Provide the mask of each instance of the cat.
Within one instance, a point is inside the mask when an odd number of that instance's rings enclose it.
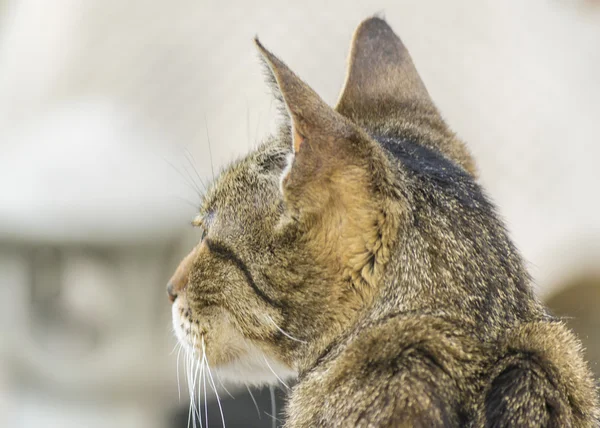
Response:
[[[424,86],[403,43],[384,20],[375,16],[362,22],[354,33],[345,85],[335,108],[330,107],[280,60],[255,39],[284,118],[282,126],[257,149],[225,169],[207,191],[194,225],[202,229],[201,241],[182,262],[168,285],[175,333],[186,349],[199,354],[224,377],[255,383],[284,383],[286,377],[297,376],[286,407],[286,427],[348,426],[415,427],[507,427],[511,426],[590,427],[599,424],[598,389],[584,360],[579,342],[560,320],[552,317],[535,296],[523,261],[478,182],[475,163],[463,142],[446,125]]]

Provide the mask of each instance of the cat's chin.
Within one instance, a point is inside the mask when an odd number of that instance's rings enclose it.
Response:
[[[216,315],[207,320],[207,326],[201,326],[197,323],[192,322],[184,316],[186,305],[179,299],[173,303],[172,312],[174,333],[182,346],[186,351],[200,359],[205,351],[210,368],[216,370],[221,378],[231,382],[257,386],[282,384],[287,386],[286,380],[296,377],[297,373],[286,364],[268,355],[257,346],[237,333],[225,317]]]
[[[246,341],[242,344],[238,343],[243,350],[241,355],[233,361],[216,367],[217,371],[222,378],[231,382],[257,386],[268,385],[278,385],[288,387],[287,380],[297,377],[297,372],[282,362],[274,358],[267,356],[264,352],[254,345]]]

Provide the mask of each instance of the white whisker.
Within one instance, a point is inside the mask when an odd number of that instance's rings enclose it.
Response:
[[[202,361],[201,366],[201,378],[204,380],[206,377],[206,363]],[[206,412],[206,405],[205,408],[205,421],[207,427],[208,425],[208,416]],[[204,389],[205,400],[205,404],[206,404],[207,398],[206,393],[206,389]],[[199,391],[200,393],[200,382],[198,386]],[[199,400],[198,406],[200,406],[200,397]]]
[[[258,405],[254,396],[251,391],[250,387],[246,384],[245,385],[250,396],[254,404],[258,414],[259,419],[261,419],[261,414]]]
[[[264,413],[272,419],[273,423],[273,427],[275,427],[277,426],[277,422],[281,423],[282,421],[280,420],[276,417],[265,411]]]
[[[269,369],[280,382],[288,389],[290,389],[290,388],[280,377],[272,368],[268,362],[267,358],[266,358],[263,353],[263,359]]]
[[[206,372],[203,372],[203,376],[204,396],[204,401],[205,417],[206,427],[208,428],[208,409],[207,402],[208,402],[207,398],[206,379]],[[200,384],[199,387],[200,389]]]
[[[196,380],[198,377],[198,373],[197,366],[195,370],[193,367],[194,362],[192,360],[192,373],[193,371],[192,380],[192,388],[190,392],[190,401],[192,404],[192,412],[193,424],[194,428],[196,427],[196,418],[198,414],[197,408],[194,399],[195,394]]]
[[[200,184],[203,188],[206,193],[207,188],[206,184],[199,174],[197,169],[195,165],[196,161],[192,153],[186,148],[185,147],[186,158],[195,173],[195,174],[198,179]]]
[[[190,379],[189,384],[191,384],[191,388],[189,389],[190,397],[190,404],[192,411],[192,419],[194,428],[195,428],[196,424],[196,415],[198,415],[198,419],[201,427],[202,427],[202,420],[199,407],[200,406],[196,407],[195,400],[195,390],[196,382],[198,379],[198,386],[199,384],[200,366],[200,362],[196,356],[196,341],[194,337],[192,348],[190,355]],[[196,365],[194,369],[194,362]],[[197,387],[200,389],[200,386]],[[200,394],[200,391],[197,392]]]
[[[217,379],[222,388],[231,398],[235,400],[235,398],[228,390],[225,386],[218,373],[219,372],[215,372],[215,376]]]
[[[218,394],[216,386],[214,382],[210,368],[204,349],[204,341],[203,344],[203,359],[208,373],[209,379],[210,384],[213,389],[215,393],[222,420],[222,424],[223,428],[225,428],[225,423],[223,410],[221,405],[220,398]]]
[[[176,365],[177,377],[178,395],[179,403],[181,400],[181,396],[180,377],[180,358],[182,347],[183,346],[179,346],[179,349],[177,355],[177,361]]]
[[[292,336],[277,325],[275,322],[269,315],[265,315],[268,320],[285,336],[292,340],[302,343],[306,344],[309,342],[299,339],[298,339]]]
[[[200,373],[198,377],[197,376],[198,382],[198,394],[197,392],[198,403],[197,407],[198,411],[198,418],[200,423],[200,427],[202,427],[202,423],[201,404],[201,395],[200,378],[204,378],[205,374],[205,366],[203,361],[199,361],[198,364],[200,368]],[[208,423],[207,421],[206,419],[206,423]]]
[[[189,368],[188,373],[188,386],[190,398],[190,404],[192,420],[192,426],[195,428],[196,426],[196,415],[197,413],[194,400],[194,395],[196,379],[197,372],[194,369],[193,351],[189,356],[188,359]]]
[[[272,428],[276,428],[277,426],[277,418],[274,416],[277,415],[276,409],[275,390],[274,388],[271,384],[269,387],[271,403],[271,412],[273,413],[274,417],[272,423]]]
[[[191,398],[192,395],[191,390],[190,379],[191,381],[190,372],[190,357],[189,352],[186,347],[186,359],[185,364],[186,378],[188,386],[188,391],[190,395]],[[195,426],[195,416],[193,413],[193,403],[191,399],[190,401],[188,413],[188,422],[187,427],[190,428],[190,424],[193,418],[194,424],[194,428]]]

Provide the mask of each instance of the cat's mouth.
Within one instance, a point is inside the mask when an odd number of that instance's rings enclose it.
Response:
[[[221,351],[222,345],[219,339],[227,336],[226,330],[226,323],[222,313],[215,307],[208,308],[200,314],[194,312],[186,303],[183,298],[177,298],[172,306],[172,310],[173,330],[180,344],[192,355],[199,355],[206,354],[213,361],[217,364],[227,363],[229,358]]]
[[[193,353],[200,349],[202,340],[206,332],[204,328],[200,328],[199,322],[192,322],[191,309],[186,305],[181,304],[181,299],[177,299],[172,306],[172,314],[173,328],[175,335],[179,342],[188,352]]]

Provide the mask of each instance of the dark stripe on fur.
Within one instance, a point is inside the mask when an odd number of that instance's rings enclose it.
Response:
[[[256,284],[247,266],[230,248],[223,244],[216,242],[213,240],[206,239],[205,243],[210,251],[215,255],[224,260],[229,261],[235,265],[244,275],[248,284],[260,298],[268,304],[281,309],[281,304],[275,301],[265,294]]]

